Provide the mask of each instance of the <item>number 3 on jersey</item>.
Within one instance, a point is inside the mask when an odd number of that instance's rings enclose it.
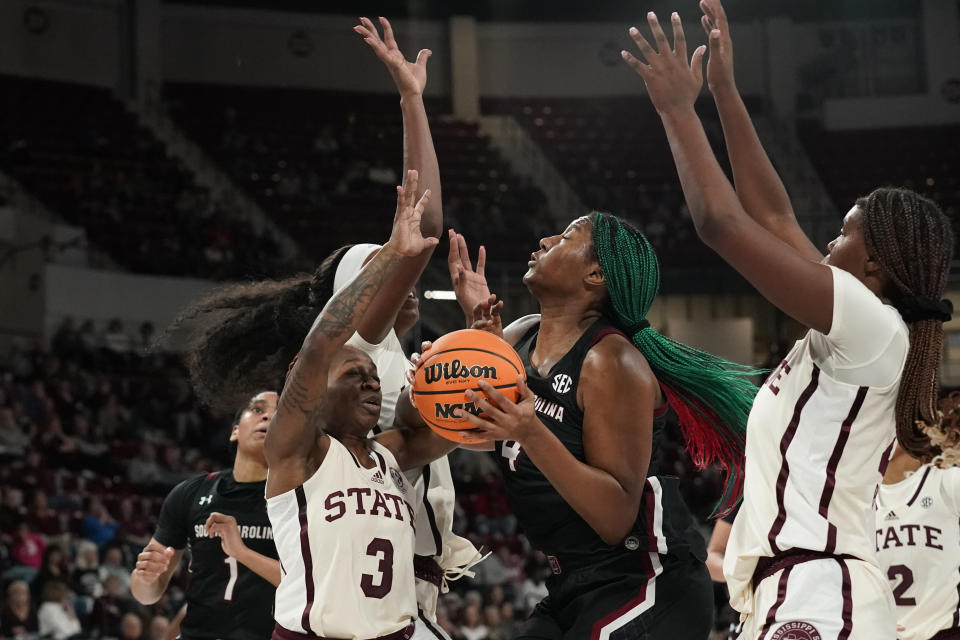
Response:
[[[381,538],[374,538],[367,547],[367,555],[379,558],[378,570],[380,574],[378,584],[374,584],[374,576],[369,574],[361,574],[361,588],[367,597],[381,599],[389,593],[392,587],[394,550],[392,544],[389,540]]]
[[[516,471],[516,464],[522,449],[520,443],[516,441],[508,440],[502,442],[501,452],[504,458],[508,459],[508,464],[511,471]]]

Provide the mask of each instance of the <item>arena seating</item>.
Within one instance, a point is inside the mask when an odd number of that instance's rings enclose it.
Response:
[[[402,124],[398,96],[391,94],[356,94],[294,89],[234,87],[184,84],[166,85],[164,94],[174,120],[227,170],[237,185],[251,193],[274,218],[314,256],[321,257],[343,243],[378,241],[388,236],[395,205],[395,190],[401,166]],[[492,258],[515,259],[529,253],[549,227],[543,193],[513,174],[476,125],[442,117],[450,110],[446,99],[425,100],[441,169],[445,222],[487,246]]]
[[[828,131],[814,121],[801,121],[798,127],[800,137],[831,196],[840,210],[846,212],[858,198],[881,186],[899,186],[911,188],[935,201],[954,222],[955,231],[960,231],[957,217],[960,212],[960,177],[955,170],[960,162],[960,151],[955,142],[960,136],[960,125],[896,128],[882,130]]]
[[[593,98],[488,98],[481,101],[484,113],[510,115],[517,119],[540,145],[587,207],[611,212],[631,220],[645,233],[666,266],[681,266],[719,263],[719,258],[697,240],[685,206],[671,154],[659,118],[645,95]],[[722,134],[712,101],[708,99],[698,102],[698,111],[703,119],[707,133],[722,165],[727,166]],[[748,100],[748,108],[756,108],[756,101]]]
[[[197,186],[189,172],[177,161],[166,156],[164,148],[107,89],[67,83],[0,75],[0,168],[19,180],[24,187],[69,223],[84,227],[90,240],[122,266],[137,272],[218,278],[274,274],[279,265],[275,243],[269,237],[258,237],[247,223],[230,216],[229,203],[212,201],[207,191]]]

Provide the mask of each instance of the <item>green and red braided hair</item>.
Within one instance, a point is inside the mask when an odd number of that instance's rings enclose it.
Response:
[[[742,494],[745,440],[747,419],[757,388],[750,378],[762,372],[753,368],[729,362],[671,339],[650,328],[645,322],[647,313],[660,287],[660,267],[656,254],[643,234],[623,219],[604,213],[595,213],[592,220],[594,249],[606,282],[610,319],[627,332],[628,336],[645,357],[658,380],[669,404],[676,413],[692,461],[701,469],[715,462],[726,473],[724,491],[713,515],[727,515],[739,501]]]

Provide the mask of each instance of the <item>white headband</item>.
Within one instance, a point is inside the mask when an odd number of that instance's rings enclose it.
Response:
[[[336,294],[354,279],[361,270],[366,260],[372,253],[381,248],[379,244],[364,243],[355,245],[344,253],[337,267],[334,278],[333,292]]]

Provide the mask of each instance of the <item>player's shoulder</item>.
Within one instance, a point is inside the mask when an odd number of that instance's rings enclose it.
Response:
[[[216,481],[225,471],[220,469],[220,471],[206,472],[192,476],[182,481],[171,490],[169,497],[185,499],[189,499],[197,494]]]
[[[581,368],[580,376],[582,381],[591,381],[599,384],[601,388],[610,386],[611,381],[615,381],[614,388],[624,384],[631,385],[654,385],[658,382],[645,357],[625,335],[617,330],[601,334],[585,355]]]
[[[509,324],[504,330],[504,338],[506,342],[514,347],[531,329],[539,324],[541,316],[540,314],[529,314],[518,319]]]

